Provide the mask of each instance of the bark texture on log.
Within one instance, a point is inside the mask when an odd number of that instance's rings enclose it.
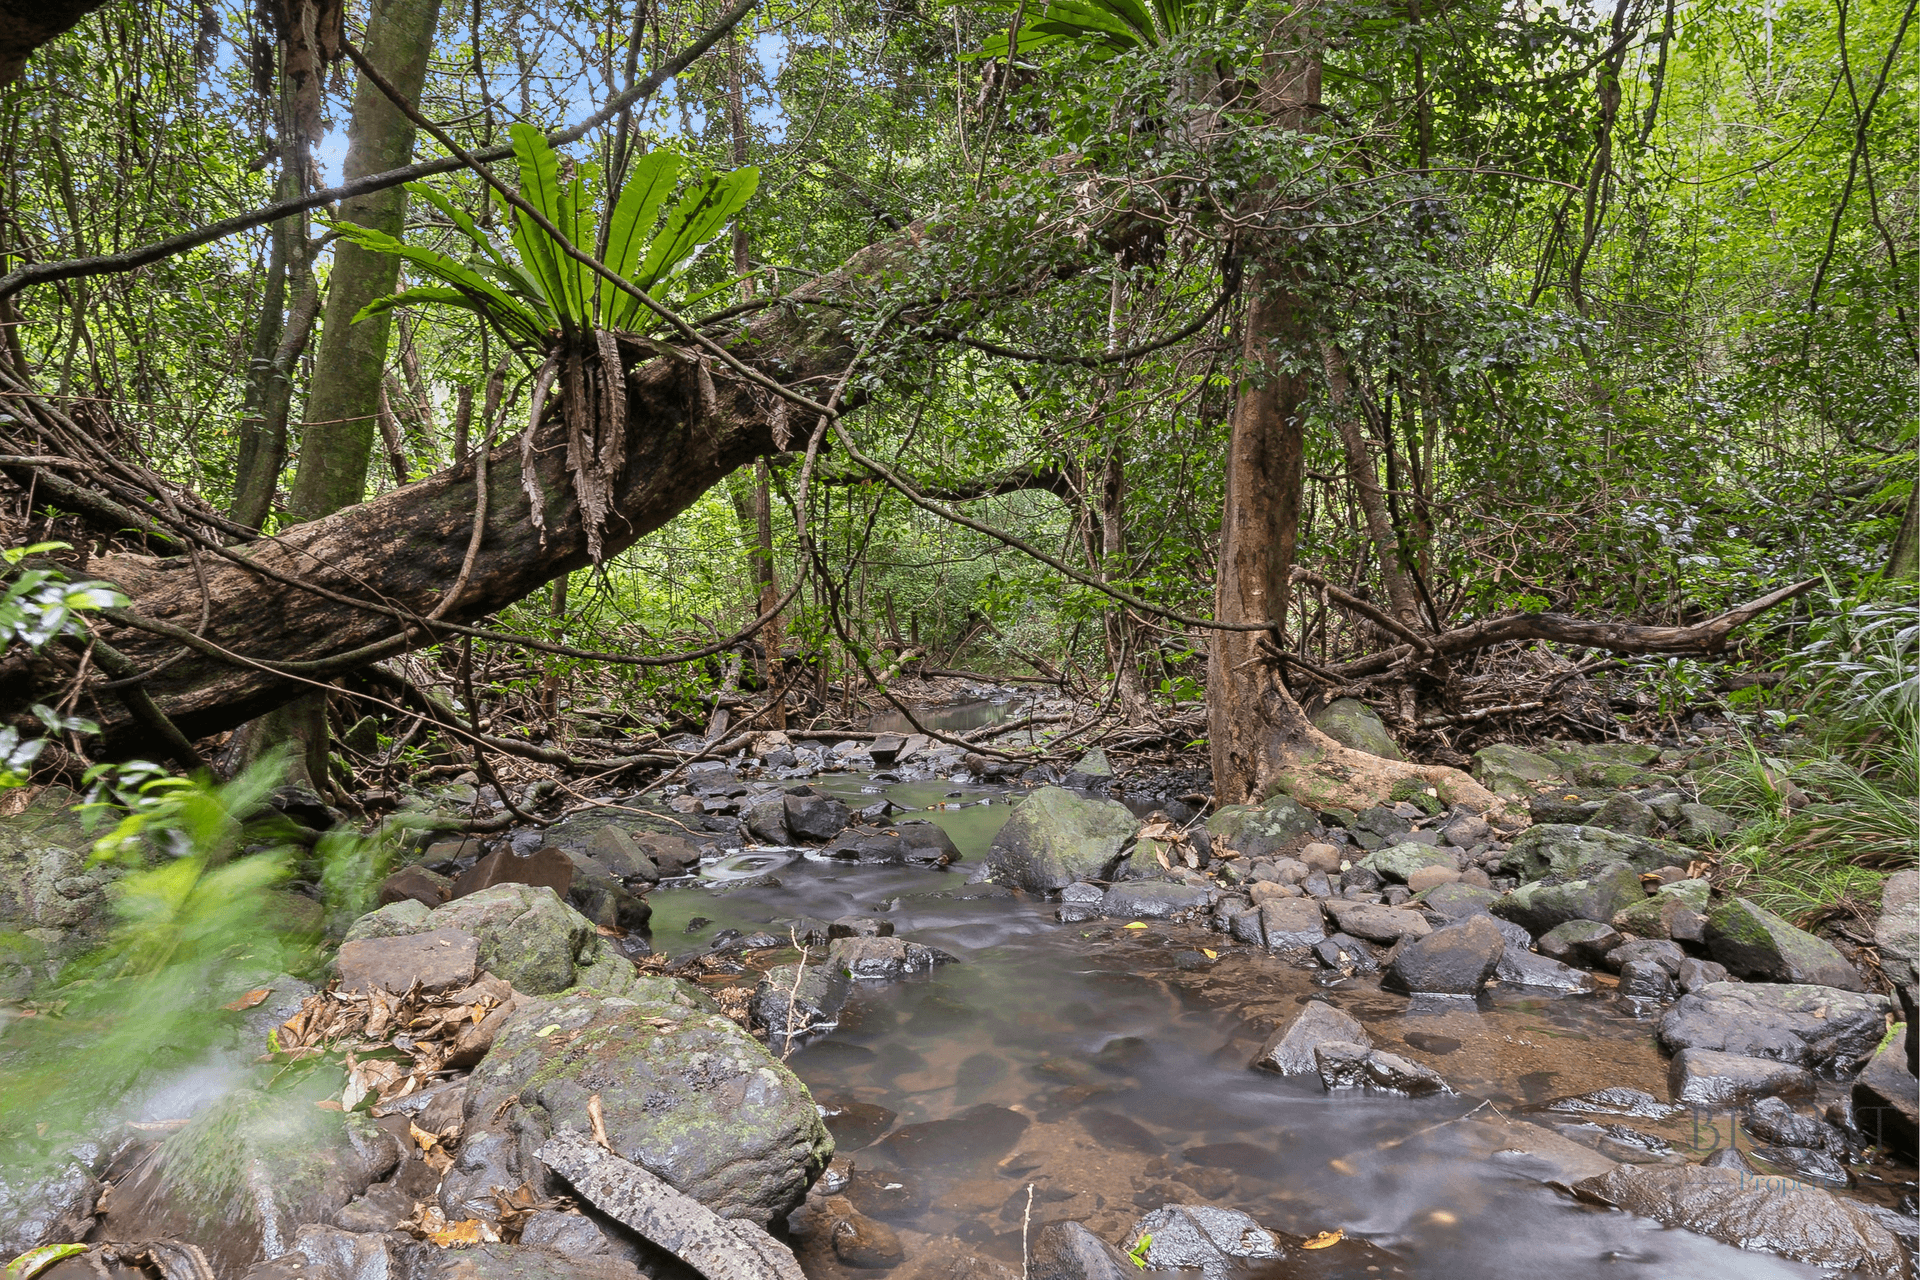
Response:
[[[23,72],[28,56],[37,48],[69,30],[103,4],[105,0],[4,0],[0,5],[0,88],[14,83]]]
[[[266,663],[326,659],[400,634],[403,625],[392,617],[276,581],[246,566],[257,564],[354,598],[428,614],[456,579],[472,533],[476,469],[471,461],[239,550],[245,564],[202,552],[212,600],[204,640]],[[771,395],[715,366],[704,374],[690,358],[641,339],[622,338],[628,398],[627,450],[604,540],[610,555],[668,522],[731,471],[775,449],[769,425]],[[549,414],[532,443],[546,532],[534,527],[521,475],[521,441],[513,439],[489,454],[487,526],[469,586],[445,619],[474,622],[588,562],[585,527],[567,479],[564,423]],[[727,345],[736,358],[774,380],[815,390],[837,378],[854,354],[845,315],[832,302],[911,251],[918,236],[873,247],[739,332]],[[311,685],[194,651],[155,675],[147,686],[161,708],[190,738],[231,728],[290,700]],[[189,559],[110,555],[93,560],[88,574],[114,582],[132,598],[131,613],[195,632],[203,604]],[[65,686],[65,677],[46,663],[17,655],[0,665],[0,711],[15,712]],[[113,756],[149,749],[144,731],[110,694],[89,711],[102,722],[105,753]],[[145,671],[178,653],[180,643],[136,628],[104,624],[104,637]]]

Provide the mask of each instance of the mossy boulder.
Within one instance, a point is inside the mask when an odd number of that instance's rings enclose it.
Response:
[[[1867,990],[1861,975],[1831,944],[1794,926],[1748,899],[1727,899],[1707,914],[1706,942],[1713,958],[1737,976],[1774,982],[1823,986],[1856,992]]]
[[[1679,819],[1675,833],[1676,838],[1690,845],[1706,845],[1721,837],[1729,835],[1738,829],[1740,824],[1735,818],[1711,806],[1700,803],[1682,803],[1679,807]]]
[[[1673,936],[1673,921],[1676,911],[1682,910],[1702,915],[1707,912],[1710,894],[1709,882],[1703,879],[1688,879],[1663,885],[1651,895],[1622,909],[1611,921],[1615,928],[1645,938],[1668,938]]]
[[[1303,837],[1322,834],[1322,827],[1313,813],[1289,797],[1279,794],[1259,806],[1233,805],[1222,808],[1208,819],[1206,826],[1210,839],[1216,847],[1222,843],[1247,858],[1264,857],[1295,847]]]
[[[1475,780],[1496,794],[1511,797],[1532,795],[1536,784],[1556,778],[1560,773],[1560,767],[1546,757],[1511,744],[1497,743],[1481,748],[1472,757],[1471,773]]]
[[[1387,759],[1405,760],[1404,754],[1377,713],[1369,706],[1354,698],[1339,698],[1311,718],[1314,725],[1336,741],[1347,747]]]
[[[1660,757],[1660,749],[1654,745],[1626,742],[1580,743],[1551,739],[1540,752],[1563,770],[1570,770],[1589,765],[1623,765],[1635,768],[1644,768],[1657,763]]]
[[[480,966],[513,984],[517,991],[534,995],[551,994],[575,985],[579,974],[601,961],[604,949],[593,923],[561,901],[550,887],[508,883],[482,890],[432,910],[409,898],[359,918],[348,932],[345,941],[416,934],[443,928],[459,929],[478,939]]]
[[[805,1085],[746,1030],[727,1018],[697,989],[677,980],[642,976],[623,997],[583,991],[523,1003],[501,1029],[493,1047],[470,1079],[464,1105],[469,1136],[441,1194],[442,1204],[471,1204],[486,1198],[490,1178],[523,1177],[538,1183],[547,1175],[533,1154],[555,1131],[595,1132],[589,1105],[597,1097],[613,1153],[646,1169],[725,1218],[745,1218],[769,1228],[792,1213],[832,1156],[833,1142]]]
[[[1494,902],[1489,909],[1494,916],[1519,924],[1537,938],[1567,921],[1582,920],[1610,923],[1618,912],[1645,897],[1636,871],[1626,864],[1589,867],[1583,878],[1537,882],[1520,886]]]
[[[58,959],[101,941],[111,920],[108,887],[119,873],[109,864],[90,865],[92,838],[82,827],[73,808],[81,799],[67,788],[56,785],[41,790],[22,813],[0,821],[0,930],[32,938],[48,951],[39,960]]]
[[[1360,860],[1359,865],[1374,871],[1387,880],[1404,884],[1415,872],[1428,867],[1442,867],[1453,869],[1455,865],[1452,851],[1410,841],[1374,851]]]
[[[985,859],[988,876],[997,883],[1038,892],[1056,892],[1077,880],[1109,878],[1140,828],[1140,821],[1121,803],[1107,799],[1086,797],[1060,787],[1039,787],[1018,804],[995,837]]]
[[[1629,835],[1643,837],[1651,835],[1659,825],[1658,817],[1650,807],[1630,795],[1616,794],[1606,800],[1586,824]]]
[[[1501,863],[1503,870],[1524,880],[1535,880],[1548,875],[1569,876],[1592,864],[1625,863],[1637,871],[1647,871],[1686,860],[1686,853],[1644,838],[1585,825],[1538,824],[1519,834]]]

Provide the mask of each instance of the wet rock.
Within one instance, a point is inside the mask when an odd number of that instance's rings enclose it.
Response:
[[[1638,938],[1626,941],[1606,953],[1602,960],[1606,967],[1617,972],[1624,972],[1625,966],[1631,963],[1646,961],[1654,963],[1671,975],[1677,975],[1680,965],[1689,958],[1675,943],[1663,939]]]
[[[1662,1018],[1658,1037],[1669,1053],[1688,1048],[1710,1049],[1824,1069],[1861,1058],[1881,1041],[1889,1004],[1884,997],[1819,986],[1728,983],[1709,984],[1683,996]]]
[[[1065,887],[1061,892],[1061,898],[1056,914],[1058,919],[1066,923],[1075,923],[1100,918],[1105,900],[1105,891],[1094,885],[1077,882]],[[1246,909],[1245,900],[1237,900],[1242,910]],[[1257,936],[1250,940],[1257,944],[1259,940]],[[1257,915],[1253,916],[1257,930]]]
[[[847,1206],[836,1218],[830,1232],[830,1239],[836,1257],[845,1266],[867,1269],[891,1268],[901,1262],[905,1255],[899,1236],[892,1228]]]
[[[1690,1165],[1623,1165],[1574,1185],[1575,1195],[1749,1249],[1773,1253],[1815,1266],[1858,1270],[1874,1276],[1898,1275],[1903,1265],[1900,1246],[1871,1213],[1826,1191],[1784,1179],[1756,1179],[1743,1171]]]
[[[1584,866],[1582,878],[1555,882],[1556,877],[1519,886],[1495,902],[1490,909],[1492,915],[1518,923],[1537,937],[1570,920],[1610,922],[1619,910],[1645,897],[1635,869],[1623,863]]]
[[[1314,1052],[1316,1046],[1325,1041],[1337,1041],[1367,1047],[1371,1041],[1361,1024],[1349,1015],[1323,1001],[1314,1000],[1306,1003],[1290,1022],[1275,1031],[1261,1046],[1254,1056],[1251,1066],[1285,1075],[1313,1074],[1318,1070]]]
[[[376,901],[377,906],[386,906],[405,900],[417,901],[430,910],[446,903],[452,896],[452,880],[418,865],[402,868],[385,877],[377,890]]]
[[[630,1261],[607,1254],[578,1254],[522,1244],[488,1243],[465,1248],[441,1250],[428,1245],[403,1249],[399,1262],[387,1275],[413,1280],[639,1280],[643,1276]],[[359,1271],[349,1276],[327,1277],[323,1280],[379,1280],[380,1272]]]
[[[1414,842],[1405,842],[1380,849],[1366,855],[1355,865],[1373,871],[1384,880],[1407,884],[1415,873],[1426,868],[1444,868],[1450,871],[1455,870],[1453,855],[1450,851]]]
[[[1715,962],[1689,957],[1682,960],[1676,972],[1676,983],[1682,992],[1690,993],[1712,984],[1726,981],[1728,977],[1725,967]]]
[[[1314,1049],[1316,1069],[1328,1091],[1358,1088],[1407,1096],[1427,1096],[1452,1092],[1438,1074],[1401,1056],[1374,1049],[1359,1043],[1328,1040],[1317,1044]]]
[[[926,1211],[929,1199],[928,1193],[915,1176],[891,1170],[872,1170],[855,1167],[851,1172],[845,1188],[845,1198],[861,1213],[884,1220],[911,1221]]]
[[[1243,1212],[1202,1205],[1169,1205],[1150,1213],[1135,1224],[1129,1235],[1131,1253],[1145,1240],[1146,1247],[1135,1254],[1146,1269],[1200,1270],[1205,1280],[1221,1280],[1242,1270],[1248,1261],[1282,1257],[1280,1241]]]
[[[1472,758],[1471,771],[1473,777],[1489,790],[1503,796],[1527,796],[1534,792],[1533,784],[1559,776],[1559,766],[1547,758],[1509,744],[1491,744],[1475,752]]]
[[[523,857],[504,847],[481,859],[454,881],[452,891],[453,900],[504,884],[546,886],[564,899],[571,887],[574,875],[573,864],[562,850],[548,846]]]
[[[1378,971],[1378,960],[1371,948],[1363,941],[1344,933],[1334,933],[1312,947],[1313,954],[1326,968],[1360,974],[1368,974]]]
[[[836,940],[831,945],[826,962],[827,966],[855,980],[895,980],[903,977],[929,972],[938,965],[956,962],[956,957],[938,949],[896,937],[850,937]]]
[[[1516,945],[1509,938],[1494,974],[1495,980],[1505,984],[1565,992],[1584,992],[1594,989],[1594,980],[1587,972]]]
[[[1855,1126],[1875,1144],[1894,1151],[1911,1164],[1916,1160],[1916,1139],[1920,1137],[1920,1083],[1909,1070],[1904,1047],[1904,1027],[1896,1023],[1852,1085],[1851,1098]]]
[[[945,830],[930,820],[913,819],[900,822],[897,829],[901,838],[907,847],[906,860],[914,863],[960,862],[962,857],[961,852]]]
[[[477,975],[478,942],[472,935],[457,929],[436,929],[425,933],[354,941],[342,944],[334,962],[342,991],[357,992],[376,988],[397,994],[405,994],[417,984],[423,992],[442,992],[471,985]]]
[[[1575,919],[1555,926],[1539,936],[1536,946],[1541,954],[1560,961],[1595,966],[1601,963],[1606,955],[1623,941],[1620,932],[1608,923],[1588,919]]]
[[[1423,936],[1407,939],[1394,948],[1383,981],[1394,988],[1414,994],[1475,995],[1493,975],[1506,950],[1506,940],[1490,917],[1471,916]]]
[[[1776,1096],[1769,1095],[1758,1100],[1749,1107],[1744,1123],[1750,1134],[1767,1144],[1843,1153],[1846,1149],[1845,1137],[1838,1129],[1815,1116],[1804,1114]]]
[[[1830,1153],[1796,1147],[1767,1146],[1754,1148],[1750,1153],[1752,1161],[1788,1172],[1795,1178],[1813,1185],[1841,1189],[1848,1187],[1851,1180],[1845,1166]]]
[[[844,803],[832,797],[818,794],[797,795],[790,792],[783,799],[786,815],[786,824],[793,837],[817,840],[829,840],[847,827],[851,817],[850,811]]]
[[[1132,919],[1165,919],[1210,910],[1217,891],[1201,886],[1155,881],[1128,881],[1111,886],[1104,895],[1101,913],[1109,917]]]
[[[1684,803],[1679,806],[1679,819],[1673,836],[1687,844],[1697,846],[1708,844],[1720,837],[1732,834],[1740,826],[1737,820],[1709,805],[1698,803]]]
[[[534,1214],[525,1222],[520,1239],[522,1245],[546,1249],[567,1256],[594,1256],[609,1253],[609,1241],[600,1226],[590,1218],[578,1212],[543,1211]]]
[[[521,1004],[469,1081],[463,1108],[468,1132],[439,1196],[448,1217],[491,1216],[491,1189],[543,1181],[534,1153],[555,1132],[593,1133],[588,1102],[597,1095],[612,1151],[722,1215],[769,1225],[791,1213],[831,1155],[832,1142],[805,1087],[743,1028],[725,1017],[691,983],[642,976],[624,997],[580,992]]]
[[[828,925],[828,938],[833,939],[851,937],[891,937],[894,932],[893,921],[877,918],[848,915],[837,918]]]
[[[1407,937],[1423,937],[1432,931],[1431,925],[1417,911],[1329,898],[1322,904],[1326,913],[1333,918],[1341,931],[1374,942],[1393,943]]]
[[[345,1087],[341,1072],[319,1068],[306,1079],[272,1091],[242,1089],[225,1095],[167,1138],[108,1196],[100,1237],[127,1240],[169,1236],[202,1243],[217,1272],[235,1272],[286,1251],[302,1223],[325,1222],[398,1164],[403,1154],[399,1144],[364,1115],[317,1107]]]
[[[1621,996],[1631,999],[1648,1000],[1666,1000],[1674,994],[1673,973],[1656,960],[1646,959],[1630,961],[1621,966],[1618,991]]]
[[[1377,713],[1365,704],[1353,698],[1338,698],[1311,718],[1315,726],[1344,746],[1386,759],[1405,760],[1404,754]]]
[[[768,845],[787,845],[793,842],[787,819],[787,796],[776,792],[755,797],[742,808],[741,815],[749,836],[756,842]]]
[[[1318,903],[1302,898],[1272,898],[1258,907],[1263,945],[1272,950],[1281,951],[1311,948],[1326,937],[1324,918]]]
[[[1814,1081],[1810,1071],[1791,1063],[1689,1047],[1675,1055],[1669,1069],[1669,1091],[1675,1102],[1711,1106],[1739,1106],[1763,1096],[1807,1096],[1813,1093]]]
[[[698,867],[701,856],[700,847],[686,836],[649,833],[635,835],[635,841],[655,864],[663,878],[688,874]]]
[[[1131,1280],[1139,1271],[1127,1257],[1079,1222],[1052,1222],[1040,1229],[1034,1237],[1026,1272],[1028,1280]]]
[[[878,1140],[893,1124],[897,1117],[895,1112],[877,1104],[862,1101],[846,1095],[828,1095],[815,1091],[815,1100],[825,1124],[835,1141],[837,1153],[843,1154],[861,1149]],[[863,1212],[872,1213],[876,1210],[854,1201]],[[854,1180],[858,1181],[860,1174],[856,1171]]]
[[[563,990],[576,980],[576,966],[585,969],[604,954],[593,923],[561,902],[550,887],[507,882],[456,900],[431,911],[411,899],[378,910],[354,922],[345,941],[421,934],[442,928],[465,932],[477,940],[479,966],[510,982],[516,990],[537,995]]]
[[[0,1251],[10,1262],[18,1255],[45,1245],[81,1241],[94,1228],[96,1206],[105,1187],[95,1176],[91,1166],[101,1153],[89,1144],[44,1167],[35,1169],[9,1168],[0,1174]]]
[[[1651,834],[1659,825],[1659,818],[1646,804],[1624,793],[1617,793],[1605,801],[1587,822],[1591,825],[1624,834],[1643,837]]]
[[[853,860],[865,865],[903,864],[907,859],[908,847],[898,833],[866,827],[850,827],[828,843],[823,851],[827,856]]]
[[[1866,988],[1861,976],[1832,945],[1797,928],[1747,899],[1729,899],[1715,906],[1708,914],[1706,941],[1713,958],[1739,977],[1783,983],[1808,984],[1859,992]]]
[[[1581,1114],[1611,1115],[1631,1118],[1662,1120],[1670,1118],[1683,1109],[1662,1101],[1645,1091],[1628,1087],[1616,1086],[1559,1098],[1539,1105],[1535,1110]]]
[[[1030,1118],[1008,1108],[982,1103],[949,1118],[909,1125],[896,1129],[874,1148],[895,1162],[913,1168],[934,1168],[971,1162],[995,1160],[1010,1151],[1028,1127]]]
[[[605,870],[625,882],[657,883],[661,876],[661,869],[644,847],[630,832],[617,827],[601,827],[589,840],[584,852]]]
[[[1429,911],[1449,919],[1460,919],[1470,915],[1487,914],[1491,904],[1500,896],[1488,888],[1460,882],[1442,884],[1424,892],[1419,904]]]
[[[1652,870],[1673,860],[1668,848],[1646,839],[1593,826],[1552,824],[1538,824],[1521,833],[1513,842],[1501,863],[1504,870],[1524,880],[1534,880],[1550,874],[1571,876],[1594,864],[1626,864],[1636,872]]]
[[[1038,892],[1057,892],[1079,879],[1108,879],[1141,824],[1120,802],[1081,796],[1051,785],[1037,789],[1020,802],[995,837],[986,857],[987,872],[999,883]]]
[[[768,1030],[774,1049],[784,1051],[788,1040],[832,1030],[838,1026],[838,1019],[851,993],[851,983],[845,972],[830,965],[813,964],[808,966],[784,965],[768,970],[756,986],[748,1009],[753,1025]]]

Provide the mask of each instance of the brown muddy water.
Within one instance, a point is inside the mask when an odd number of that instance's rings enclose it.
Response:
[[[941,782],[884,786],[844,774],[815,781],[852,802],[884,794],[927,815],[947,828],[968,859],[951,872],[799,859],[776,868],[781,884],[726,892],[667,888],[652,895],[654,945],[677,955],[727,927],[750,931],[793,916],[885,915],[901,934],[959,957],[929,976],[861,991],[836,1031],[794,1051],[789,1061],[828,1112],[853,1206],[897,1229],[908,1260],[968,1248],[1020,1267],[1022,1226],[1074,1218],[1115,1243],[1144,1212],[1175,1201],[1242,1209],[1269,1228],[1301,1237],[1340,1228],[1347,1240],[1271,1276],[1416,1276],[1434,1280],[1671,1280],[1758,1280],[1823,1272],[1581,1204],[1543,1184],[1525,1156],[1493,1150],[1465,1118],[1511,1117],[1554,1097],[1628,1085],[1665,1099],[1665,1063],[1653,1042],[1653,1025],[1609,993],[1551,998],[1528,992],[1416,1003],[1360,978],[1332,981],[1195,927],[1057,923],[1053,905],[1030,897],[985,896],[964,881],[1010,810],[1005,794]],[[1378,1046],[1436,1068],[1459,1095],[1421,1100],[1326,1094],[1316,1078],[1288,1079],[1248,1069],[1255,1046],[1308,998],[1325,998],[1363,1021]],[[1614,1160],[1693,1159],[1743,1137],[1727,1115],[1651,1120],[1529,1113]],[[803,1269],[817,1280],[875,1274],[841,1268],[808,1202],[792,1221]]]

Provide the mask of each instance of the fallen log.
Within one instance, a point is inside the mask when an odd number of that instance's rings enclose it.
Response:
[[[92,560],[87,574],[118,586],[132,602],[93,621],[98,635],[149,677],[141,683],[153,703],[190,739],[232,728],[341,675],[397,653],[448,638],[451,624],[471,624],[588,563],[586,530],[566,472],[566,423],[550,411],[531,441],[531,485],[523,481],[521,440],[493,447],[485,469],[461,464],[327,517],[242,546],[199,545],[205,599],[189,558],[110,554]],[[775,453],[770,393],[721,367],[643,338],[620,335],[628,399],[625,456],[603,539],[609,556],[665,524],[727,475],[759,455]],[[856,357],[853,319],[838,302],[914,254],[922,233],[871,247],[746,324],[724,343],[735,359],[787,387],[831,384]],[[0,661],[0,717],[14,717],[36,702],[58,703],[71,674],[42,656],[18,650]],[[89,699],[88,713],[102,724],[101,753],[110,756],[161,751],[150,725],[109,692]],[[479,483],[488,490],[484,529],[466,586],[450,601],[472,538]],[[537,493],[544,528],[535,525],[530,490]]]

